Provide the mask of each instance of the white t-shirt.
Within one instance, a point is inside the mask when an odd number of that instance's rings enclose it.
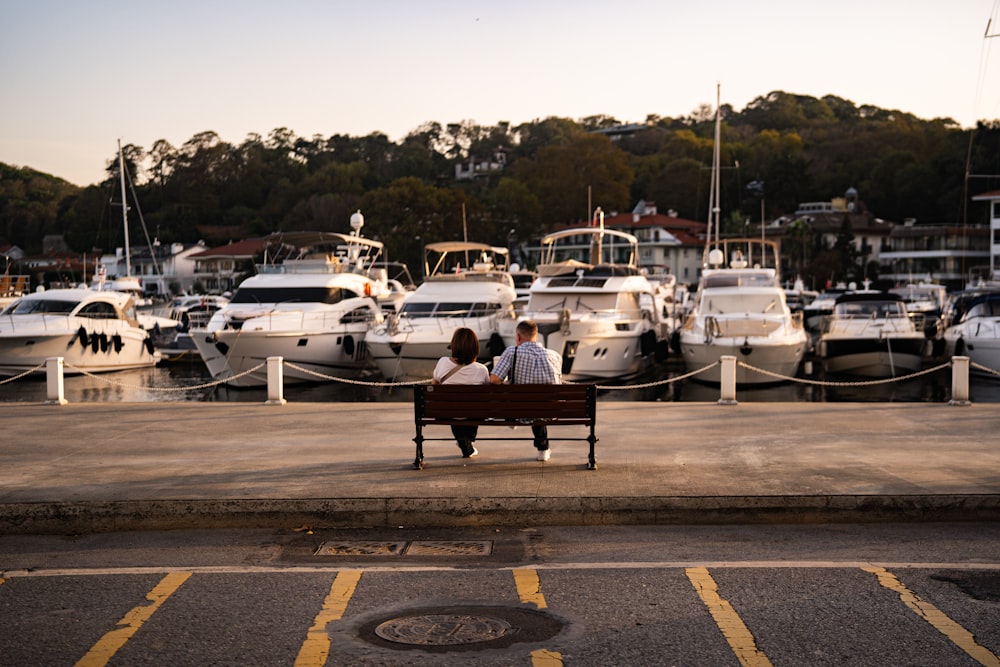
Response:
[[[478,362],[475,362],[461,367],[443,382],[443,384],[485,384],[489,383],[489,371],[486,366]],[[441,383],[443,377],[454,368],[459,365],[454,362],[452,358],[448,357],[442,357],[437,364],[433,373],[433,378]]]

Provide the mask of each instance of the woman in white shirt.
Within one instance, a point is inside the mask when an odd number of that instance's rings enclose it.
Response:
[[[480,344],[476,333],[468,328],[459,328],[454,332],[449,349],[453,356],[440,358],[433,373],[433,384],[489,384],[490,380],[488,367],[476,361],[480,352]],[[453,425],[451,429],[463,456],[469,458],[477,455],[479,451],[472,445],[478,433],[478,426],[459,426]]]

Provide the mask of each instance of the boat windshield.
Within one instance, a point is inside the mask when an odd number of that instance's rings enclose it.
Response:
[[[706,314],[745,313],[773,313],[778,314],[782,313],[778,297],[772,294],[714,294],[705,296]]]
[[[884,302],[873,301],[869,302],[848,302],[837,304],[835,308],[835,312],[836,316],[844,318],[867,318],[874,317],[878,318],[907,317],[904,306],[899,302]]]
[[[762,271],[760,272],[750,272],[730,273],[707,275],[703,277],[704,287],[708,288],[760,286],[771,286],[777,284],[774,273]]]
[[[285,303],[289,302],[300,303],[312,303],[335,304],[345,299],[358,296],[351,291],[336,287],[239,287],[233,296],[232,303]]]
[[[76,301],[48,300],[37,300],[23,299],[15,305],[9,314],[21,315],[28,314],[70,314],[80,303]]]
[[[1000,317],[1000,299],[990,299],[974,304],[968,312],[965,319],[989,317]]]
[[[412,318],[441,317],[479,317],[486,316],[496,313],[501,309],[501,305],[497,302],[488,303],[484,302],[471,303],[455,302],[406,302],[399,313]]]

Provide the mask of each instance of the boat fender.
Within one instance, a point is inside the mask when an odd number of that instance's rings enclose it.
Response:
[[[95,334],[91,336],[90,343],[91,351],[95,353],[99,350],[100,344],[99,336]]]
[[[656,343],[656,334],[652,330],[648,330],[640,336],[640,353],[643,357],[647,356],[655,351]]]
[[[680,352],[680,332],[675,330],[670,336],[670,348],[675,352]]]
[[[120,353],[123,346],[123,342],[122,338],[119,334],[115,334],[111,340],[113,348],[116,353]]]
[[[941,338],[932,340],[932,355],[935,357],[940,357],[943,355],[945,348],[945,340]]]
[[[100,349],[102,352],[106,352],[109,350],[110,342],[108,337],[105,333],[101,333],[99,338],[100,342]]]
[[[155,322],[154,325],[153,329],[153,333],[158,337],[161,333],[159,322]]]
[[[89,335],[85,328],[81,326],[78,331],[78,336],[82,347],[85,348],[89,346],[90,342]]]
[[[955,347],[955,356],[964,356],[966,347],[965,342],[963,338],[959,338],[956,342]]]
[[[228,354],[229,348],[228,344],[222,341],[218,341],[214,343],[216,348],[224,356]]]
[[[144,345],[147,351],[150,355],[154,355],[155,351],[152,340],[148,335],[144,340]]]
[[[366,297],[370,297],[372,295],[372,291],[371,284],[369,283],[365,283],[364,288],[364,294]]]
[[[355,349],[355,342],[353,336],[349,335],[346,335],[343,340],[343,345],[345,353],[349,357],[353,357]]]
[[[502,338],[496,331],[490,337],[487,346],[488,352],[491,357],[499,356],[505,351],[506,347]]]
[[[654,355],[654,359],[659,362],[665,361],[669,355],[669,344],[665,339],[657,341]]]
[[[741,355],[748,356],[753,352],[753,348],[746,339],[740,348]]]

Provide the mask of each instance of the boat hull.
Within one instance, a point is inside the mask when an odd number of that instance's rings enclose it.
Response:
[[[380,325],[368,334],[366,342],[370,356],[383,378],[391,382],[413,382],[430,380],[439,358],[451,355],[449,347],[452,335],[457,328],[464,327],[472,329],[476,333],[480,343],[479,362],[490,365],[494,356],[501,354],[505,346],[499,332],[497,316],[480,318],[419,318],[411,320],[401,317],[394,334],[388,325]]]
[[[700,381],[716,383],[721,382],[721,367],[718,363],[723,356],[732,356],[747,365],[767,372],[762,373],[740,364],[736,364],[736,383],[742,385],[775,383],[795,377],[808,344],[807,338],[804,334],[788,342],[770,344],[752,341],[715,339],[708,343],[691,340],[692,336],[681,336],[680,349],[686,368],[691,372],[705,369],[692,378]]]
[[[230,329],[213,332],[202,330],[192,331],[192,338],[204,363],[214,379],[224,380],[232,387],[254,387],[267,385],[266,360],[270,357],[280,357],[284,360],[283,377],[284,383],[325,382],[335,378],[356,379],[372,368],[364,340],[367,327],[360,325],[350,330],[311,332],[280,332],[243,331]]]
[[[819,356],[823,358],[824,370],[828,373],[853,375],[867,377],[895,377],[915,372],[921,368],[923,356],[927,346],[927,339],[921,336],[904,338],[898,337],[872,338],[821,338],[818,347]]]
[[[7,328],[0,325],[0,376],[13,376],[44,365],[49,357],[63,357],[65,374],[99,373],[155,366],[161,355],[150,351],[144,331],[125,327],[103,327],[98,320],[81,336],[79,324],[74,329],[54,321],[49,323],[47,331],[31,333],[21,326],[19,333],[11,334]],[[54,328],[64,328],[63,332],[53,331]]]

